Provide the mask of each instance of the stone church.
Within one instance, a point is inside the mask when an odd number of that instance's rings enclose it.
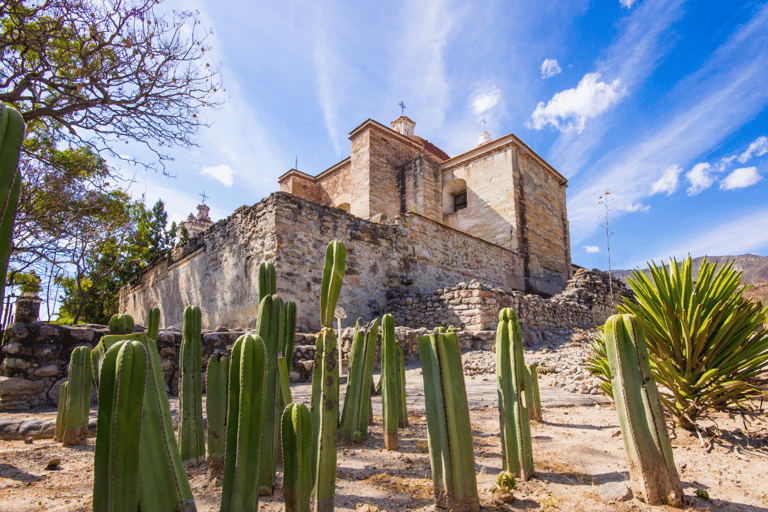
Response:
[[[391,128],[369,119],[350,132],[351,156],[314,176],[292,169],[279,178],[280,190],[253,206],[239,208],[231,216],[202,231],[149,268],[121,290],[120,310],[141,321],[150,307],[160,307],[164,326],[179,325],[186,304],[201,306],[204,327],[253,325],[258,306],[257,267],[262,260],[274,261],[278,274],[278,292],[284,299],[297,301],[299,322],[305,330],[319,327],[319,293],[325,244],[332,239],[341,239],[348,248],[348,268],[339,303],[349,312],[345,325],[353,324],[358,315],[366,320],[387,311],[386,296],[390,290],[426,291],[453,286],[474,279],[507,291],[518,290],[552,296],[563,290],[572,273],[565,191],[567,180],[512,133],[493,140],[488,132],[482,132],[476,147],[453,157],[415,133],[415,122],[403,115],[392,121]]]

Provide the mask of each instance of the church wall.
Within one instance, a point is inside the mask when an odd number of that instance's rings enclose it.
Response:
[[[354,191],[354,189],[360,185],[354,178],[351,171],[352,167],[349,158],[346,163],[341,165],[326,176],[320,177],[317,184],[318,194],[318,203],[328,206],[337,206],[342,203],[351,203]]]
[[[354,187],[350,204],[350,214],[367,220],[377,212],[371,212],[370,203],[370,176],[371,172],[369,163],[370,153],[370,142],[371,130],[364,130],[351,139],[351,170],[352,182]]]
[[[390,224],[379,224],[284,193],[275,193],[251,208],[239,208],[229,219],[220,222],[162,262],[149,269],[121,290],[120,311],[133,315],[138,323],[146,323],[147,310],[153,306],[161,307],[161,326],[181,325],[184,307],[191,303],[201,306],[203,327],[229,326],[254,327],[258,307],[257,267],[264,258],[274,262],[277,270],[277,289],[283,300],[296,300],[298,325],[305,329],[319,329],[319,298],[325,247],[333,239],[340,239],[347,246],[347,269],[339,303],[348,312],[342,326],[352,326],[359,315],[369,320],[386,312],[386,292],[395,288],[416,291],[452,286],[459,282],[475,279],[509,290],[519,287],[521,265],[517,257],[510,251],[454,230],[414,213],[392,219]]]
[[[525,207],[525,238],[527,242],[529,262],[528,266],[530,283],[538,290],[551,294],[559,293],[571,276],[569,231],[566,210],[565,184],[561,184],[560,179],[543,168],[530,153],[521,150],[518,159],[522,177],[522,191]]]
[[[454,213],[446,214],[444,218],[447,225],[493,243],[513,250],[517,249],[516,224],[512,161],[515,148],[510,144],[455,166],[450,167],[443,171],[442,180],[443,187],[453,179],[462,179],[466,180],[467,196],[467,207]],[[453,201],[452,196],[448,195],[442,200]],[[452,210],[452,205],[447,205],[447,210]]]
[[[368,164],[370,181],[369,217],[381,213],[387,214],[388,219],[407,211],[411,211],[411,206],[401,196],[396,169],[419,157],[420,151],[411,145],[401,141],[383,130],[371,126],[366,130],[369,134]],[[357,159],[357,155],[353,155],[353,160]]]
[[[400,204],[400,213],[409,212],[415,212],[438,222],[442,222],[442,198],[440,193],[441,175],[439,165],[422,155],[395,169],[395,175],[397,182],[397,194],[394,199]]]
[[[319,201],[318,187],[314,181],[303,177],[294,175],[289,177],[280,183],[280,191],[290,193],[308,200],[315,201]]]

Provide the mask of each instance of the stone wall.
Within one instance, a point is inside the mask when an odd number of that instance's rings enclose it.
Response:
[[[452,229],[412,212],[392,219],[386,224],[376,223],[284,193],[276,193],[252,207],[241,207],[228,219],[220,222],[146,271],[121,290],[120,311],[131,315],[140,323],[146,323],[148,309],[159,306],[162,326],[180,326],[184,307],[192,303],[201,307],[203,327],[254,326],[258,305],[257,272],[260,261],[274,261],[277,272],[277,290],[283,299],[296,301],[299,325],[304,332],[319,328],[319,298],[325,247],[330,240],[338,239],[345,243],[347,250],[347,269],[339,303],[348,313],[344,326],[353,325],[356,318],[371,319],[385,312],[387,289],[404,288],[416,291],[448,287],[475,278],[492,286],[512,290],[520,284],[520,258],[511,251]]]
[[[432,292],[414,292],[402,289],[389,291],[387,295],[387,311],[393,314],[396,324],[411,327],[431,326],[455,327],[461,330],[477,331],[496,330],[500,308],[511,307],[516,311],[526,342],[541,338],[544,332],[567,328],[571,329],[578,328],[588,329],[603,323],[614,312],[608,289],[608,274],[600,271],[581,269],[569,280],[566,290],[562,293],[546,299],[536,295],[519,292],[507,292],[500,288],[495,288],[473,280],[468,284],[463,282],[451,288],[437,289]],[[613,279],[615,301],[620,304],[622,296],[631,297],[631,292],[621,280]]]

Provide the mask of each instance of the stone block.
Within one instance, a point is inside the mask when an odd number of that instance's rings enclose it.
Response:
[[[39,368],[34,371],[34,377],[46,377],[57,376],[59,373],[59,369],[58,365],[49,365]]]
[[[40,381],[30,381],[25,379],[10,377],[0,377],[0,400],[6,400],[7,398],[22,397],[27,397],[37,395],[43,392],[44,388],[44,382]]]

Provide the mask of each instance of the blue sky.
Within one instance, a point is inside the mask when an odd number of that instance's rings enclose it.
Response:
[[[387,125],[400,114],[399,101],[403,101],[417,133],[453,156],[473,148],[486,120],[493,139],[512,132],[569,179],[567,193],[573,263],[607,269],[604,209],[598,198],[609,190],[612,268],[632,268],[674,257],[768,252],[768,2],[655,0],[443,2],[362,2],[306,1],[221,3],[208,0],[184,1],[183,8],[199,10],[202,24],[210,29],[211,63],[222,67],[224,107],[206,114],[211,127],[198,133],[199,148],[175,151],[168,169],[177,179],[141,170],[124,170],[138,181],[130,189],[135,198],[144,194],[150,204],[162,197],[173,220],[179,221],[194,211],[204,190],[214,221],[229,216],[239,205],[251,205],[278,189],[277,178],[298,163],[298,170],[315,175],[349,154],[348,132],[370,117]],[[125,151],[142,151],[132,143]],[[162,8],[180,7],[172,0]]]

